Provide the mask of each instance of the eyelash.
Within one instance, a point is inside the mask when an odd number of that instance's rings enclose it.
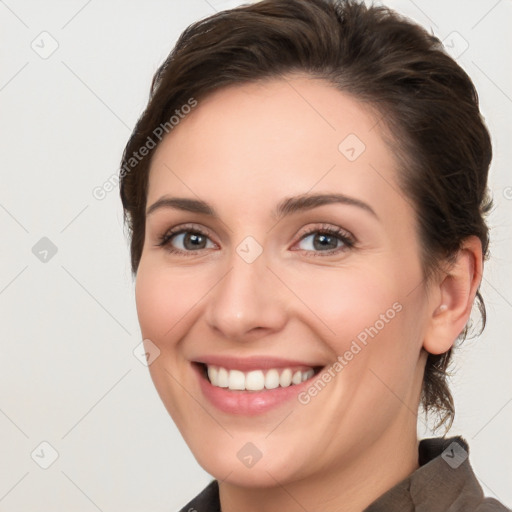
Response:
[[[340,252],[344,252],[353,248],[356,244],[355,239],[347,232],[339,228],[327,225],[323,225],[319,227],[311,228],[303,233],[297,243],[308,237],[309,235],[317,233],[335,236],[344,244],[340,247],[324,251],[298,250],[308,253],[312,253],[314,257],[321,255],[332,255]],[[156,245],[160,247],[165,247],[168,252],[175,254],[180,254],[186,256],[194,256],[203,249],[185,251],[175,248],[171,245],[171,241],[174,236],[179,234],[188,233],[204,236],[209,238],[208,233],[192,225],[185,225],[172,229],[157,237],[159,241]]]

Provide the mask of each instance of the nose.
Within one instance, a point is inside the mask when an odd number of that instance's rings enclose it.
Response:
[[[234,251],[229,269],[208,295],[208,303],[205,313],[206,319],[211,329],[216,330],[219,336],[236,341],[248,341],[281,330],[287,321],[286,300],[282,285],[274,272],[267,267],[268,263],[264,256],[265,252],[254,261],[249,264]]]

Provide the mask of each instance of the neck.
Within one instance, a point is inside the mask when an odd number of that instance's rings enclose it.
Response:
[[[219,483],[220,500],[222,512],[237,512],[241,510],[245,512],[333,512],[337,511],[350,512],[361,512],[369,505],[388,490],[418,469],[418,441],[416,431],[416,422],[408,421],[406,431],[402,428],[405,423],[398,421],[362,453],[354,458],[348,464],[343,461],[337,466],[330,466],[323,474],[316,474],[304,479],[288,482],[276,482],[276,486],[268,488],[247,488],[234,485],[227,481]],[[408,409],[404,408],[409,416],[413,417]]]

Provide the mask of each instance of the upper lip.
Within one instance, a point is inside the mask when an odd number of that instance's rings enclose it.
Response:
[[[243,371],[248,371],[260,369],[262,370],[274,368],[306,367],[315,368],[325,366],[321,364],[304,361],[288,359],[271,356],[236,357],[224,355],[206,355],[193,360],[193,362],[216,366],[228,369],[235,369]]]

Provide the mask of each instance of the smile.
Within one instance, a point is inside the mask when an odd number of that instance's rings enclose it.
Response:
[[[290,402],[296,401],[298,394],[309,386],[312,380],[324,367],[319,365],[309,365],[295,361],[288,361],[265,358],[239,359],[229,359],[218,357],[208,357],[208,361],[196,361],[192,363],[192,367],[198,378],[201,392],[205,400],[222,412],[232,415],[252,416],[259,415]]]
[[[275,389],[279,387],[287,387],[297,385],[309,379],[315,375],[315,368],[304,368],[300,369],[292,368],[273,368],[265,370],[260,369],[244,372],[240,370],[234,369],[229,370],[225,368],[212,365],[205,365],[208,378],[212,386],[233,390],[244,391],[260,391],[264,389],[268,390]]]

